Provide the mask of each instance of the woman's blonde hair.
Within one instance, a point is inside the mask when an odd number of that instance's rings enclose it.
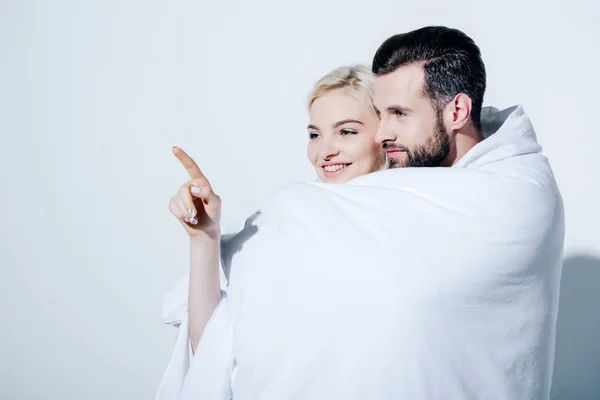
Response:
[[[368,107],[369,111],[376,115],[375,109],[373,105],[373,90],[375,77],[370,68],[363,65],[353,65],[351,66],[343,66],[335,69],[319,80],[315,85],[309,98],[308,105],[309,111],[316,100],[329,92],[339,89],[361,101]]]

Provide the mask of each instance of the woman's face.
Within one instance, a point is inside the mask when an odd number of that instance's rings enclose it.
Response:
[[[308,158],[315,168],[321,180],[326,183],[344,183],[353,178],[378,170],[382,167],[385,156],[381,145],[376,143],[375,138],[379,121],[361,101],[339,89],[327,93],[313,102],[310,112],[310,121],[308,126],[309,140],[307,151]]]

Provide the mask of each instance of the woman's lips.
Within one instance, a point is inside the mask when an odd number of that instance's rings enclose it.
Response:
[[[326,177],[334,177],[341,174],[351,163],[327,163],[323,165],[322,166],[323,170]]]

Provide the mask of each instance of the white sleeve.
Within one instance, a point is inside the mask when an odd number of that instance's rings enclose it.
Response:
[[[186,274],[164,298],[160,318],[162,322],[173,326],[179,328],[174,348],[156,395],[154,400],[174,400],[179,399],[179,394],[190,366],[193,355],[190,341],[188,325],[188,300],[189,274]],[[220,315],[219,310],[223,308],[223,303],[227,282],[222,268],[220,268],[221,284],[221,298],[207,325],[203,337],[210,331],[208,329],[216,315]]]
[[[242,226],[236,225],[239,229],[231,231],[236,233],[223,235],[221,241],[220,274],[221,298],[202,335],[194,357],[191,348],[188,325],[188,307],[189,273],[184,276],[164,297],[160,316],[160,320],[179,329],[174,349],[158,389],[155,400],[173,400],[180,399],[180,394],[192,362],[198,364],[192,376],[203,377],[213,376],[215,371],[227,371],[231,372],[225,364],[232,362],[229,346],[231,341],[228,335],[229,318],[226,293],[231,265],[231,258],[235,252],[239,251],[238,246],[252,234],[251,223],[258,216],[258,212],[248,218]],[[202,366],[213,366],[208,373],[200,371],[203,367],[192,359],[203,359]],[[219,379],[212,379],[211,388],[218,382],[225,382],[225,374]],[[218,397],[210,396],[211,400]]]
[[[195,352],[188,367],[187,375],[183,380],[179,394],[178,400],[195,400],[199,399],[222,400],[230,400],[232,395],[231,388],[232,378],[234,371],[233,340],[233,329],[230,319],[230,311],[226,292],[222,292],[221,300],[203,332]]]

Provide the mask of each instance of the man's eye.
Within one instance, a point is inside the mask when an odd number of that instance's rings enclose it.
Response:
[[[394,110],[394,114],[398,117],[401,117],[405,115],[401,110]]]

